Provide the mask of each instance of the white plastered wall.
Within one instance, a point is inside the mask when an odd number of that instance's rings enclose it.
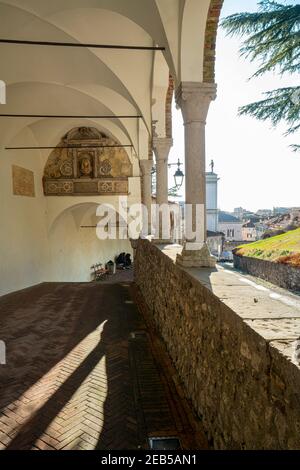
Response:
[[[105,240],[101,240],[97,235],[95,226],[99,219],[96,215],[97,204],[85,202],[76,205],[63,212],[53,225],[49,233],[49,244],[51,259],[49,264],[48,277],[48,281],[75,281],[88,282],[93,278],[92,273],[91,266],[96,263],[100,262],[103,264],[110,260],[114,261],[116,256],[121,252],[132,253],[130,241],[121,239],[113,240],[109,239]]]
[[[42,187],[42,176],[43,168],[40,159],[27,151],[26,164],[23,152],[21,157],[16,154],[9,153],[10,160],[1,163],[0,182],[2,189],[1,205],[2,227],[0,234],[0,295],[1,295],[45,281],[79,281],[83,282],[91,280],[90,266],[97,262],[105,263],[123,251],[133,254],[129,240],[100,240],[96,234],[96,227],[82,228],[82,226],[95,226],[99,219],[95,216],[98,204],[110,204],[118,210],[118,198],[101,196],[96,198],[86,197],[44,197]],[[12,163],[34,171],[36,197],[13,196],[12,191]],[[140,202],[140,184],[139,177],[130,177],[129,186],[128,206]],[[26,130],[20,136],[24,142]],[[32,145],[32,139],[28,138],[27,143]],[[6,158],[9,152],[5,152]]]
[[[0,155],[0,184],[1,192],[0,207],[1,219],[0,242],[0,295],[36,284],[46,280],[49,257],[49,248],[47,240],[46,219],[46,201],[43,194],[42,181],[43,167],[38,152],[28,151],[18,152],[1,150]],[[13,196],[12,185],[12,165],[24,167],[34,172],[35,182],[35,197]],[[28,128],[22,131],[11,144],[31,146],[37,144]]]

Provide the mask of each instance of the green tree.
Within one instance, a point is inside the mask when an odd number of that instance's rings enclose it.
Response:
[[[276,71],[282,74],[299,74],[300,70],[300,4],[288,5],[269,0],[258,1],[259,9],[256,13],[237,13],[223,19],[221,25],[229,35],[247,36],[242,45],[240,53],[252,61],[259,60],[259,68],[251,78],[260,76],[271,71]],[[269,119],[274,126],[284,121],[287,125],[286,135],[293,134],[300,129],[300,86],[292,86],[264,92],[265,99],[243,106],[239,108],[239,115],[248,115],[264,121]],[[292,146],[295,151],[300,149],[300,145],[296,144]]]

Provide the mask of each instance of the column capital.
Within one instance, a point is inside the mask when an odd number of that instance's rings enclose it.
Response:
[[[172,138],[162,137],[154,137],[153,140],[153,149],[155,154],[156,160],[167,160],[168,158],[169,152],[173,144],[173,140]]]
[[[148,159],[141,159],[139,163],[141,171],[143,176],[150,175],[153,165],[153,161]]]
[[[199,122],[205,124],[210,103],[216,98],[217,85],[213,83],[193,82],[181,82],[176,91],[176,105],[181,108],[185,125],[194,122]]]

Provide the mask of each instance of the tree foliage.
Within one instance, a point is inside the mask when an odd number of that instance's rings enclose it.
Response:
[[[288,5],[269,0],[261,0],[259,4],[259,10],[254,13],[238,13],[225,18],[221,23],[229,35],[248,36],[244,41],[240,50],[240,54],[253,61],[259,61],[259,67],[251,78],[260,76],[271,71],[283,74],[299,74],[300,70],[300,4]],[[243,106],[239,110],[240,115],[249,115],[261,120],[270,119],[274,126],[284,121],[288,126],[286,134],[292,134],[299,130],[300,124],[300,86],[276,89],[265,93],[265,99]],[[295,150],[300,149],[300,145],[293,145]]]

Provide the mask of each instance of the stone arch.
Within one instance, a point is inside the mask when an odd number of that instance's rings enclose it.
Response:
[[[215,83],[215,70],[216,48],[216,42],[218,26],[220,15],[224,0],[211,0],[210,6],[207,19],[205,35],[204,55],[203,74],[203,81],[207,83]]]
[[[170,74],[169,79],[169,85],[166,97],[165,111],[166,115],[165,126],[166,124],[166,137],[168,138],[172,138],[172,103],[174,92],[174,80],[172,76]]]
[[[58,213],[51,226],[48,232],[49,246],[49,276],[51,281],[62,281],[87,282],[92,280],[92,274],[91,266],[99,262],[104,264],[110,260],[114,261],[115,257],[122,252],[133,253],[129,239],[109,239],[105,240],[97,238],[96,226],[99,219],[96,213],[97,208],[101,202],[94,201],[81,201],[77,203],[71,202]],[[116,213],[120,221],[120,216],[116,206]]]
[[[137,9],[143,10],[143,7],[135,6],[130,14],[120,4],[120,8],[116,8],[108,1],[96,2],[92,0],[86,1],[83,8],[79,1],[66,5],[62,2],[58,2],[50,8],[50,14],[45,13],[48,8],[37,3],[33,9],[28,5],[13,5],[0,3],[0,7],[8,17],[14,18],[10,30],[10,34],[14,35],[15,31],[19,26],[17,33],[25,36],[30,33],[29,27],[39,30],[50,37],[58,37],[67,42],[83,42],[87,32],[84,28],[89,19],[95,21],[102,16],[109,15],[110,23],[116,26],[110,28],[110,34],[115,34],[119,31],[120,36],[127,29],[135,42],[152,46],[153,38],[145,26],[138,21]],[[81,61],[81,66],[77,69],[76,74],[81,75],[86,84],[86,78],[80,71],[87,70],[100,82],[120,93],[134,106],[145,122],[149,132],[151,131],[150,112],[150,104],[146,97],[145,89],[141,89],[139,81],[146,84],[146,80],[140,80],[139,75],[132,72],[132,68],[127,66],[127,62],[120,64],[120,56],[107,54],[103,51],[95,51],[91,48],[83,50],[79,49],[75,51],[76,57],[70,49],[61,61],[56,50],[47,49],[47,54],[27,54],[27,48],[20,58],[18,54],[18,47],[11,46],[9,50],[10,56],[4,50],[3,61],[18,62],[15,58],[19,57],[19,62],[24,63],[23,74],[39,69],[36,56],[42,65],[39,72],[45,75],[55,73],[54,80],[56,79],[58,70],[67,75],[61,82],[70,83],[74,82],[73,64]],[[139,59],[139,72],[150,71],[152,66],[152,56],[148,54]],[[101,31],[96,26],[88,32],[97,31],[97,42],[105,42],[105,36],[101,39]],[[7,85],[16,80],[17,74],[6,79]],[[74,23],[77,26],[72,29],[72,22],[67,21],[74,14]],[[158,14],[150,4],[149,9],[156,13],[156,21],[160,19]],[[86,15],[83,21],[75,21],[81,15]],[[164,30],[160,24],[162,35]],[[147,23],[147,14],[144,21]],[[110,43],[115,42],[111,38]],[[162,38],[158,42],[163,43]]]
[[[9,105],[6,106],[6,112],[17,113],[20,111],[20,102],[23,110],[30,109],[32,114],[40,114],[41,105],[47,109],[47,114],[92,114],[104,114],[108,116],[106,122],[109,120],[112,126],[117,125],[129,141],[136,146],[137,138],[137,132],[133,122],[127,123],[118,118],[113,117],[118,111],[118,94],[104,87],[104,89],[116,95],[114,104],[96,90],[88,90],[77,88],[74,86],[65,86],[61,83],[47,82],[46,81],[40,82],[21,81],[7,86],[10,96]],[[46,117],[42,118],[30,117],[19,120],[14,118],[1,120],[0,143],[7,144],[22,127],[31,126],[40,121],[47,121],[47,125],[52,125]],[[123,106],[122,111],[125,114],[131,114],[133,110],[132,106],[125,99],[121,98]],[[68,119],[59,121],[68,123]],[[71,109],[67,113],[65,109]],[[42,141],[40,145],[45,145]],[[47,102],[50,96],[50,102]],[[72,107],[75,111],[71,111]]]
[[[104,206],[111,205],[111,200],[109,204],[100,199],[97,202],[96,200],[90,201],[81,201],[76,203],[72,202],[67,203],[67,205],[62,207],[54,217],[48,231],[50,235],[56,227],[65,216],[66,214],[71,213],[74,215],[76,211],[78,211],[74,219],[76,229],[80,228],[84,222],[84,219],[91,225],[96,223],[99,218],[97,220],[96,212],[97,208],[100,204]],[[116,204],[113,204],[117,215],[117,219],[123,223],[126,221],[121,217]]]
[[[35,135],[37,140],[37,145],[54,146],[60,141],[63,135],[66,135],[71,128],[80,127],[95,127],[102,133],[122,144],[127,145],[133,145],[132,142],[119,126],[111,120],[101,120],[101,124],[95,119],[86,119],[74,118],[72,119],[55,121],[48,119],[42,119],[35,122],[26,127],[30,128]],[[132,151],[129,146],[124,148],[124,149],[133,163]],[[47,161],[49,150],[43,150],[43,154]]]
[[[218,23],[222,6],[224,0],[203,0],[200,2],[197,0],[185,0],[182,17],[181,35],[180,76],[180,82],[214,83],[214,67],[216,39]]]
[[[156,52],[154,58],[152,78],[152,130],[153,136],[160,137],[165,137],[166,127],[166,115],[165,108],[166,96],[168,91],[169,83],[169,77],[170,73],[168,64],[167,64],[163,55],[161,52]]]
[[[83,209],[83,210],[80,217],[76,217],[74,220],[76,229],[79,229],[82,222],[84,216],[84,212],[90,210],[95,209],[96,213],[96,209],[99,204],[99,202],[93,201],[86,201],[84,202],[72,203],[70,204],[66,207],[62,208],[60,212],[56,215],[54,219],[51,223],[51,225],[49,229],[49,234],[50,234],[54,231],[57,226],[65,216],[66,214],[74,212],[79,209]]]

